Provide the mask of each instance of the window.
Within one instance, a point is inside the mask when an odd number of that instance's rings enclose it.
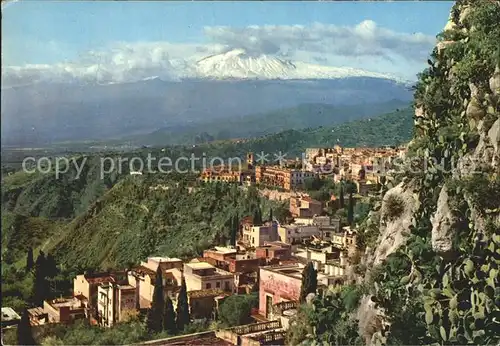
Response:
[[[207,283],[206,285],[206,289],[211,289],[211,283]]]
[[[220,283],[218,280],[216,283],[216,288],[220,288]]]
[[[228,292],[229,288],[229,283],[227,280],[225,283],[225,290],[227,290]]]

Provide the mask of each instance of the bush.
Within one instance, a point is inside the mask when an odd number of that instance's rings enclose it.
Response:
[[[251,313],[252,308],[258,306],[258,296],[255,294],[251,294],[249,295],[233,295],[226,298],[221,305],[219,311],[219,318],[221,322],[228,326],[234,326],[246,324],[252,322]]]
[[[405,204],[403,199],[399,196],[393,193],[388,195],[384,202],[383,220],[387,221],[391,221],[401,216],[405,209]]]

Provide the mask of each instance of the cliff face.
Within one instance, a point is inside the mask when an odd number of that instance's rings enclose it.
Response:
[[[364,266],[374,269],[366,273],[364,281],[370,293],[362,299],[358,311],[359,331],[367,344],[390,342],[483,344],[498,341],[500,337],[493,330],[499,326],[500,300],[499,266],[500,256],[500,49],[498,42],[500,35],[500,1],[458,1],[453,8],[448,22],[428,62],[430,67],[421,73],[415,92],[415,119],[416,134],[411,143],[407,162],[399,176],[400,184],[388,190],[383,199],[380,209],[372,213],[372,219],[379,219],[379,237],[373,248],[366,251]],[[413,317],[420,334],[413,339],[405,339],[403,321]]]

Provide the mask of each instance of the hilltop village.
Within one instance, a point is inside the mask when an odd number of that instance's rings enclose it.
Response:
[[[66,324],[85,319],[92,325],[109,327],[128,319],[130,315],[145,314],[151,309],[157,280],[161,276],[163,293],[172,301],[173,306],[178,306],[180,293],[184,288],[191,320],[216,320],[221,302],[231,295],[257,293],[259,305],[250,311],[253,322],[244,326],[214,331],[202,336],[206,342],[215,340],[229,344],[283,344],[289,321],[297,311],[305,267],[309,265],[315,269],[318,289],[326,290],[347,284],[349,265],[358,255],[357,230],[352,219],[325,215],[325,203],[311,198],[304,190],[307,181],[313,179],[330,180],[336,183],[351,182],[357,189],[348,193],[354,204],[379,192],[381,178],[392,169],[394,159],[404,157],[405,148],[335,148],[307,149],[304,161],[289,161],[279,166],[256,165],[253,154],[247,154],[247,166],[241,171],[218,167],[202,172],[199,179],[206,183],[216,182],[246,186],[255,185],[269,197],[288,202],[289,219],[282,225],[271,214],[268,219],[247,215],[237,221],[234,238],[228,243],[205,250],[203,256],[187,260],[165,257],[151,257],[125,271],[82,273],[74,277],[71,297],[43,301],[43,305],[27,310],[31,326],[62,323]],[[344,205],[343,196],[332,196],[328,202]]]

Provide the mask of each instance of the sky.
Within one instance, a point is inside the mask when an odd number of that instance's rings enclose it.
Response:
[[[3,80],[24,81],[44,78],[81,78],[98,70],[119,81],[135,76],[168,71],[169,75],[185,73],[198,58],[238,48],[257,56],[264,54],[291,60],[330,66],[361,68],[376,72],[389,73],[410,79],[425,66],[425,61],[435,42],[435,37],[445,26],[453,1],[421,2],[402,1],[396,2],[262,2],[194,2],[64,1],[58,2],[22,0],[2,5],[2,54]]]

